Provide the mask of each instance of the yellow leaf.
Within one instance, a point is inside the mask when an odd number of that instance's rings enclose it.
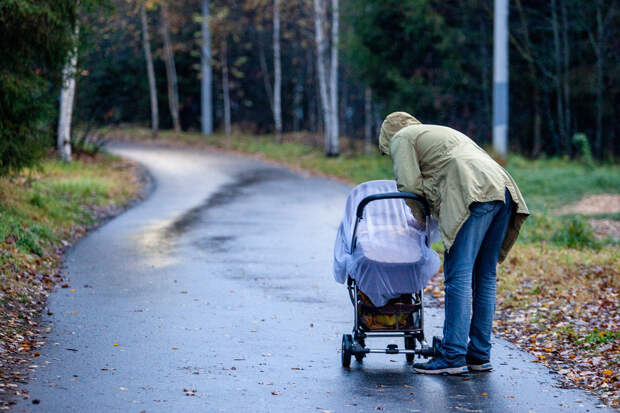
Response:
[[[76,289],[70,289],[69,291],[73,293],[77,292],[76,291]]]
[[[115,343],[115,344],[112,345],[116,347],[119,345]]]
[[[609,377],[610,376],[613,374],[613,371],[608,369],[604,370],[602,372],[604,375]]]
[[[486,393],[482,393],[483,398],[484,397],[488,397],[488,393],[484,392]]]
[[[178,347],[174,346],[173,348],[172,346],[172,350],[178,350]]]

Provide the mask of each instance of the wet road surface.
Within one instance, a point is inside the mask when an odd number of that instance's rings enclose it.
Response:
[[[52,327],[29,384],[30,400],[20,400],[14,410],[28,412],[366,412],[380,410],[388,412],[507,412],[606,411],[595,398],[581,391],[559,389],[552,373],[503,340],[495,339],[493,360],[496,370],[489,374],[474,374],[469,377],[440,377],[415,375],[403,355],[370,354],[361,365],[353,361],[350,370],[341,368],[339,352],[342,334],[351,330],[353,313],[345,288],[332,280],[331,264],[333,243],[349,186],[327,179],[300,175],[258,161],[221,153],[114,145],[112,151],[145,164],[154,178],[155,188],[148,199],[84,238],[65,255],[66,274],[74,291],[59,288],[49,299],[50,316],[44,316],[44,323]],[[426,333],[429,338],[440,333],[442,310],[425,308]],[[368,340],[369,345],[384,347],[387,343]]]

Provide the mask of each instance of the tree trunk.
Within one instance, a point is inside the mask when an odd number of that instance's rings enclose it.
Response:
[[[181,131],[179,119],[179,104],[178,87],[176,71],[174,59],[174,55],[168,27],[168,15],[166,6],[165,4],[161,6],[161,31],[164,42],[164,51],[168,88],[168,97],[170,110],[174,128],[177,133]]]
[[[331,43],[331,57],[330,90],[331,100],[330,105],[331,109],[330,134],[327,151],[327,156],[337,156],[339,153],[339,135],[338,86],[338,53],[339,31],[339,0],[331,0],[332,8]]]
[[[532,51],[532,45],[529,33],[529,28],[526,15],[520,0],[516,0],[517,9],[519,13],[521,26],[524,34],[524,50],[526,55],[525,57],[528,63],[528,69],[532,90],[532,106],[534,114],[533,136],[532,151],[532,155],[536,156],[541,152],[542,142],[541,132],[542,122],[540,102],[540,94],[538,86],[538,81],[536,69],[534,62],[534,57]]]
[[[302,78],[301,80],[297,82],[294,88],[294,109],[293,130],[298,132],[301,128],[301,122],[304,116],[304,110],[302,105],[302,101],[304,96],[304,88],[303,84],[305,79]]]
[[[149,86],[151,109],[151,120],[152,136],[157,138],[159,124],[158,103],[155,77],[149,37],[147,16],[145,6],[145,2],[143,1],[140,8],[140,13],[142,29],[143,45],[145,56]]]
[[[365,126],[364,130],[365,146],[365,152],[368,156],[371,152],[372,126],[372,90],[369,86],[365,86],[365,106],[364,104],[365,111]]]
[[[326,60],[327,41],[325,38],[323,26],[326,12],[325,7],[325,0],[314,0],[314,21],[317,50],[317,69],[319,81],[319,87],[321,106],[325,130],[325,149],[328,156],[330,155],[330,142],[332,125],[331,102],[329,98],[327,81]]]
[[[551,20],[553,33],[554,43],[555,76],[554,76],[556,91],[556,101],[558,133],[558,138],[555,143],[555,147],[560,153],[563,148],[563,143],[566,137],[567,132],[564,128],[564,112],[562,94],[561,71],[561,48],[558,24],[558,17],[556,0],[551,0]]]
[[[280,45],[280,4],[279,0],[274,0],[273,32],[274,65],[274,98],[273,109],[275,128],[275,137],[276,143],[281,143],[282,124],[281,105],[281,68]]]
[[[564,118],[565,124],[564,128],[566,132],[566,137],[564,149],[566,153],[570,152],[572,133],[570,99],[570,86],[569,77],[570,69],[569,65],[570,61],[570,50],[568,42],[568,27],[566,7],[566,1],[560,1],[560,7],[562,18],[562,30],[563,52],[563,93],[564,104],[563,102],[565,113]]]
[[[224,116],[225,132],[226,136],[230,136],[231,132],[231,107],[230,102],[229,81],[229,77],[227,61],[227,44],[224,40],[222,43],[221,57],[222,75],[222,90],[223,94]]]
[[[210,18],[209,0],[202,0],[202,43],[201,66],[201,127],[203,135],[211,135],[213,132],[213,121],[212,72],[212,55],[211,51]]]
[[[604,73],[604,32],[602,14],[602,0],[596,0],[596,12],[597,30],[595,51],[596,59],[596,72],[597,76],[596,89],[596,123],[595,152],[597,157],[602,158],[603,154],[603,124],[604,106],[603,93],[604,83],[603,79]]]
[[[259,61],[261,69],[261,74],[268,99],[270,108],[273,115],[274,110],[274,106],[273,91],[270,81],[269,71],[267,65],[262,37],[262,33],[258,32],[256,35],[258,42]]]
[[[76,23],[73,39],[74,46],[70,53],[69,58],[63,69],[62,80],[62,85],[60,97],[60,108],[58,128],[57,147],[59,155],[64,162],[70,162],[72,157],[71,148],[71,133],[72,113],[76,82],[75,77],[78,53],[77,46],[79,34],[79,26],[77,22]]]

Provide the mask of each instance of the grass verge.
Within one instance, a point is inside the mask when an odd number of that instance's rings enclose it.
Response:
[[[58,272],[63,249],[87,232],[88,228],[105,218],[121,211],[123,206],[137,198],[141,188],[136,165],[113,156],[100,154],[94,157],[83,156],[69,165],[53,159],[46,159],[38,168],[23,171],[17,175],[0,178],[0,408],[9,408],[11,395],[28,396],[20,386],[29,370],[36,364],[32,359],[38,357],[37,349],[42,343],[39,335],[38,316],[43,309],[50,291],[59,284],[64,288],[69,287]]]
[[[544,364],[555,370],[565,382],[596,392],[605,402],[615,407],[620,407],[620,250],[617,239],[596,236],[586,216],[572,214],[568,216],[557,215],[555,211],[590,194],[620,194],[620,164],[607,164],[593,167],[569,160],[553,159],[530,160],[512,155],[505,166],[519,184],[533,214],[525,223],[521,235],[508,260],[499,266],[496,332],[537,357],[536,361]],[[157,140],[150,139],[150,131],[140,128],[121,128],[108,131],[109,138],[135,140],[177,146],[206,146],[250,154],[291,167],[338,178],[354,184],[374,179],[393,179],[392,159],[375,154],[361,155],[360,142],[346,139],[342,142],[343,154],[336,158],[325,158],[316,137],[302,134],[285,135],[283,144],[276,144],[270,136],[203,136],[197,133],[182,133],[178,135],[164,131]],[[437,274],[426,289],[441,306],[443,298],[443,274]],[[618,219],[617,212],[603,216],[608,219]]]

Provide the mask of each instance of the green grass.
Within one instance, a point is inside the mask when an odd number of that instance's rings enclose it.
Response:
[[[137,191],[127,180],[123,181],[127,172],[112,168],[117,158],[101,156],[98,162],[75,162],[68,164],[54,160],[46,160],[36,170],[26,171],[22,175],[0,179],[0,241],[11,240],[23,252],[42,255],[44,247],[69,236],[68,231],[75,226],[87,226],[93,224],[93,208],[126,201]],[[0,265],[5,257],[0,255]]]
[[[569,203],[578,201],[585,194],[620,193],[620,165],[616,164],[602,165],[597,165],[590,169],[586,166],[576,161],[559,159],[547,159],[529,160],[516,155],[509,158],[507,169],[516,181],[525,197],[529,208],[534,211],[545,212],[559,208]]]

